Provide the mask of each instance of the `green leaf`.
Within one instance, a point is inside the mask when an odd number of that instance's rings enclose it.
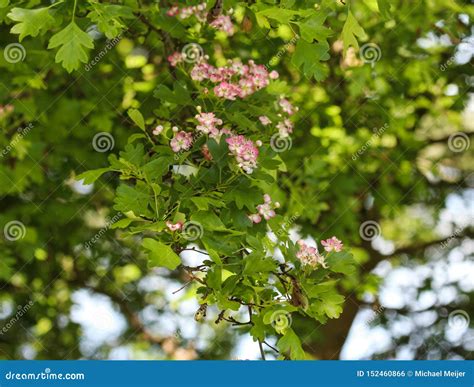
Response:
[[[313,77],[318,81],[324,79],[328,74],[328,68],[320,61],[325,61],[329,59],[329,45],[326,43],[309,43],[302,39],[300,39],[297,44],[292,60],[292,63],[297,67],[301,68],[304,75],[309,78]]]
[[[29,36],[36,37],[39,33],[48,29],[54,25],[54,19],[49,12],[49,7],[43,7],[45,8],[32,9],[32,10],[20,8],[13,8],[7,16],[12,20],[18,22],[11,28],[10,32],[14,34],[19,34],[19,40],[22,41],[24,37]]]
[[[251,330],[250,328],[250,333],[255,341],[259,340],[261,341],[265,340],[265,325],[263,322],[262,316],[260,315],[254,315],[253,314],[252,319],[253,324]]]
[[[231,200],[235,201],[236,205],[238,209],[243,209],[244,205],[249,211],[254,211],[257,205],[263,200],[260,190],[254,187],[250,187],[243,189],[235,189],[227,193],[223,198],[226,201],[231,201]]]
[[[93,3],[94,10],[89,13],[88,16],[92,21],[96,23],[100,31],[104,33],[107,38],[111,39],[117,36],[126,26],[121,19],[133,19],[134,17],[133,12],[131,8],[123,5],[107,4]]]
[[[326,260],[329,270],[347,275],[350,275],[354,273],[356,269],[354,265],[355,262],[352,255],[345,251],[340,252],[336,253],[330,253]]]
[[[168,157],[160,157],[147,163],[142,168],[147,178],[152,181],[161,181],[163,176],[168,172],[170,167],[171,161]]]
[[[216,208],[222,207],[223,205],[222,201],[215,199],[207,197],[193,197],[189,199],[196,205],[196,206],[198,210],[202,210],[206,211],[208,210],[210,206]]]
[[[268,257],[264,257],[261,253],[253,252],[244,258],[245,267],[244,268],[243,274],[247,275],[252,274],[259,272],[269,272],[275,270],[277,266],[277,262],[272,259],[273,258]]]
[[[176,269],[181,263],[181,259],[169,246],[150,238],[145,238],[142,243],[142,245],[145,249],[149,250],[149,263],[151,267],[157,267],[155,266],[165,267],[171,270]]]
[[[191,220],[197,222],[202,225],[205,230],[212,231],[225,231],[227,230],[225,226],[220,219],[214,212],[204,211],[200,211],[195,213],[191,216]]]
[[[119,153],[121,159],[122,159],[132,164],[137,166],[141,166],[144,160],[145,153],[143,144],[142,143],[138,143],[135,145],[131,144],[127,144],[124,149],[124,150]]]
[[[283,24],[288,24],[295,16],[299,14],[299,11],[287,9],[272,7],[259,12],[255,15],[258,17],[264,16],[264,17],[275,20]]]
[[[76,180],[83,180],[85,185],[86,184],[91,184],[97,180],[101,175],[111,170],[108,168],[99,168],[101,169],[91,170],[82,173],[76,177]]]
[[[317,300],[313,299],[307,311],[310,316],[314,317],[323,322],[325,321],[324,317],[320,315],[325,315],[332,319],[338,318],[343,311],[342,306],[344,300],[344,296],[334,293],[324,293],[319,296]]]
[[[147,186],[138,186],[134,187],[124,184],[122,184],[117,188],[116,193],[114,209],[115,209],[124,213],[131,211],[136,215],[142,215],[147,214],[150,197]]]
[[[217,265],[214,265],[213,267],[208,270],[206,277],[206,282],[209,287],[216,290],[220,290],[222,285],[222,267]]]
[[[133,108],[128,110],[128,115],[137,126],[144,131],[145,131],[145,121],[142,114],[141,113],[138,109],[133,109]]]
[[[278,348],[282,352],[290,354],[290,358],[294,360],[304,360],[306,357],[305,353],[301,345],[301,342],[295,332],[290,328],[288,328],[283,336],[279,340],[277,343]]]
[[[325,17],[322,17],[318,14],[316,14],[307,19],[303,22],[299,23],[301,37],[306,41],[311,43],[315,39],[320,42],[327,41],[327,38],[332,35],[332,31],[328,28],[323,25]]]
[[[391,8],[390,0],[377,0],[378,6],[379,11],[383,18],[386,20],[390,19],[392,15],[391,16],[391,11],[390,6]]]
[[[346,53],[348,48],[351,46],[358,50],[359,46],[358,41],[356,37],[358,37],[362,39],[366,37],[366,34],[364,30],[359,24],[353,15],[349,10],[348,15],[342,30],[342,36],[344,48],[344,56]]]
[[[154,97],[159,99],[165,101],[180,105],[192,105],[192,100],[190,96],[189,92],[184,85],[175,81],[173,90],[164,85],[159,85],[154,92]]]
[[[134,218],[123,218],[125,219],[120,219],[120,220],[112,224],[110,228],[113,229],[121,228],[125,228],[129,226],[133,221],[138,220]]]
[[[90,49],[94,47],[92,38],[85,32],[78,27],[73,20],[69,25],[51,37],[49,42],[48,49],[60,47],[55,58],[56,63],[62,63],[63,67],[69,72],[79,68],[81,62],[86,64],[88,57],[86,50],[86,47]]]

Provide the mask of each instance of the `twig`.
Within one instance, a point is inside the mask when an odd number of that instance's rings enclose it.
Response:
[[[191,280],[185,283],[185,284],[175,291],[172,292],[172,294],[175,294],[182,290],[190,284],[193,280],[191,278]]]
[[[264,344],[266,345],[273,350],[279,354],[281,352],[277,351],[279,350],[277,349],[268,343],[264,340],[263,343]]]
[[[244,322],[240,322],[236,320],[232,317],[227,317],[222,316],[222,320],[232,323],[234,325],[253,325],[253,323],[252,321]]]
[[[258,341],[260,352],[262,359],[263,360],[265,361],[266,360],[264,350],[263,351],[262,341],[258,340]]]

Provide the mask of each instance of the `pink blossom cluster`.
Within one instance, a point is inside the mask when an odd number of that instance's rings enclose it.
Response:
[[[248,64],[244,64],[239,60],[230,60],[227,66],[215,67],[206,62],[206,60],[202,60],[195,65],[191,72],[192,79],[199,82],[207,80],[215,84],[214,89],[215,95],[224,99],[233,100],[237,98],[244,98],[267,86],[272,78],[278,77],[278,73],[273,71],[269,74],[265,66],[256,64],[251,59]]]
[[[206,8],[206,2],[193,6],[186,6],[182,8],[179,8],[178,5],[174,5],[165,13],[172,18],[176,16],[182,19],[186,19],[192,16],[196,16],[198,20],[203,21],[205,20],[207,15]]]
[[[187,150],[191,148],[193,141],[193,137],[192,133],[183,131],[177,131],[176,127],[172,129],[175,133],[174,137],[171,139],[170,144],[171,147],[174,152],[177,153],[183,150]]]
[[[257,159],[259,152],[258,148],[252,141],[247,139],[241,135],[234,135],[226,139],[231,154],[235,157],[239,167],[243,169],[247,173],[251,174],[257,165]]]
[[[179,18],[184,20],[194,15],[200,22],[206,21],[208,14],[206,10],[206,3],[202,3],[194,6],[186,6],[180,9],[177,5],[173,5],[166,13],[168,16],[173,17],[177,16]],[[231,36],[234,34],[234,26],[231,19],[229,15],[219,15],[210,24],[210,26],[218,30],[223,31],[226,35]]]
[[[157,125],[153,130],[153,132],[152,130],[153,135],[157,136],[161,134],[162,133],[164,129],[163,125]]]
[[[179,221],[175,223],[174,223],[170,221],[166,221],[166,225],[169,230],[173,232],[176,231],[181,230],[183,226],[183,222]]]
[[[297,242],[299,245],[299,250],[296,254],[296,257],[300,260],[303,265],[309,265],[313,267],[320,265],[324,268],[327,268],[327,265],[325,261],[325,257],[321,255],[318,251],[317,247],[308,246],[302,239]],[[324,248],[326,252],[338,252],[342,251],[343,245],[341,241],[334,236],[326,240],[322,240],[321,244]]]
[[[209,113],[201,112],[201,109],[198,109],[199,113],[194,117],[198,120],[198,125],[196,126],[196,130],[205,134],[207,134],[211,137],[215,138],[219,136],[220,132],[218,126],[222,125],[222,120],[216,117],[214,112]]]
[[[281,96],[279,100],[279,105],[283,112],[284,112],[291,116],[292,115],[296,113],[299,110],[298,107],[294,107],[287,99]]]
[[[278,202],[273,203],[271,198],[269,194],[264,194],[264,203],[257,206],[257,213],[248,215],[249,219],[254,223],[260,223],[262,219],[262,215],[265,220],[268,220],[276,216],[275,209],[280,207],[280,203]]]
[[[317,247],[308,246],[303,240],[299,240],[298,243],[299,247],[299,251],[296,253],[296,257],[300,260],[303,265],[308,265],[315,268],[320,264],[323,268],[327,268],[327,263],[326,265],[325,259],[318,251]]]
[[[232,36],[234,33],[234,26],[230,17],[231,16],[225,15],[219,15],[215,20],[210,23],[210,26],[225,33],[228,36]]]
[[[324,248],[327,252],[332,252],[330,251],[338,252],[342,251],[343,245],[341,241],[334,236],[333,237],[326,240],[322,240],[321,243]]]
[[[285,118],[285,119],[279,122],[276,126],[278,130],[281,137],[288,137],[291,132],[292,134],[293,130],[293,123],[287,118]]]
[[[262,124],[262,125],[266,126],[272,123],[272,122],[267,116],[263,115],[258,117],[260,118],[259,119]]]
[[[183,53],[177,51],[169,55],[167,59],[170,64],[172,67],[176,67],[178,64],[183,62],[184,61],[184,57]]]

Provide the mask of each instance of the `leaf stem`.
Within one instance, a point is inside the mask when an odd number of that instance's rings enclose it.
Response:
[[[74,22],[76,10],[77,4],[77,0],[74,0],[74,5],[72,19]]]

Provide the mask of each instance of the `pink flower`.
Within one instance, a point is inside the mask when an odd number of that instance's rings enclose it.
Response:
[[[323,256],[319,254],[319,253],[316,247],[312,247],[307,245],[303,240],[299,240],[298,243],[300,247],[298,253],[297,251],[296,256],[300,261],[303,265],[307,265],[311,266],[315,269],[320,264],[323,268],[327,268],[327,265]]]
[[[321,244],[327,252],[336,251],[334,252],[339,252],[342,250],[343,246],[342,242],[334,236],[332,238],[325,240],[321,240]]]
[[[259,117],[259,119],[262,124],[262,125],[266,126],[272,123],[272,122],[267,116],[263,115]]]
[[[230,100],[235,100],[238,95],[239,97],[242,93],[242,89],[238,86],[228,82],[224,81],[218,85],[214,87],[214,92],[217,97],[219,97]]]
[[[272,209],[270,204],[264,203],[265,204],[258,205],[257,208],[259,214],[263,216],[265,220],[268,220],[276,216],[276,214],[274,210]]]
[[[175,231],[182,229],[183,225],[183,222],[179,221],[175,223],[173,223],[170,221],[166,221],[166,225],[170,231],[174,232]]]
[[[180,131],[175,134],[175,135],[172,140],[171,139],[170,145],[172,149],[175,153],[179,152],[182,150],[187,150],[191,147],[193,140],[193,138],[192,133],[188,133],[184,131]]]
[[[184,61],[183,56],[181,52],[174,52],[173,54],[169,55],[167,59],[171,66],[175,67],[180,63]]]
[[[201,112],[195,116],[199,124],[196,126],[196,130],[206,134],[210,134],[212,138],[213,137],[217,137],[219,134],[219,130],[217,127],[218,125],[222,125],[222,120],[216,117],[214,113],[205,113]]]
[[[178,15],[180,10],[178,9],[180,8],[175,5],[171,7],[166,13],[167,15],[171,17],[176,16]]]
[[[283,111],[289,115],[293,115],[294,113],[298,111],[298,108],[293,107],[293,105],[286,99],[282,97],[281,97],[279,101],[279,104]]]
[[[256,224],[260,223],[262,219],[260,215],[258,214],[250,214],[252,215],[248,215],[248,217],[252,222]]]
[[[227,66],[219,67],[215,67],[202,60],[194,66],[191,72],[192,79],[199,82],[208,81],[214,84],[214,92],[216,96],[230,100],[234,100],[237,98],[244,98],[267,86],[270,80],[270,76],[265,66],[257,65],[252,61],[244,65],[238,60],[229,61]],[[276,76],[274,72],[272,76]]]
[[[166,13],[168,16],[172,17],[177,16],[182,19],[186,19],[194,15],[201,21],[204,21],[207,14],[206,9],[206,3],[202,3],[194,6],[186,6],[180,9],[177,5],[173,5]]]
[[[279,78],[279,73],[277,71],[273,70],[274,71],[271,71],[269,75],[270,79],[274,80]]]
[[[280,207],[280,204],[277,202],[273,203],[271,198],[269,194],[264,194],[264,203],[257,206],[257,213],[248,215],[249,219],[254,223],[259,223],[262,216],[267,221],[276,216],[275,209]]]
[[[226,139],[230,151],[233,156],[235,156],[237,162],[240,168],[242,168],[245,172],[251,174],[257,165],[257,158],[259,153],[258,149],[251,140],[246,139],[243,135],[238,135],[236,136],[232,136]]]
[[[232,36],[234,33],[234,27],[233,25],[230,17],[225,15],[220,15],[212,22],[211,22],[210,26],[224,32],[227,36]]]
[[[284,119],[283,121],[279,122],[276,126],[279,131],[280,136],[283,137],[288,137],[291,132],[292,134],[293,130],[293,123],[288,119]]]
[[[157,125],[154,129],[152,133],[157,136],[162,133],[163,129],[164,129],[162,125]]]
[[[190,74],[192,79],[199,82],[204,80],[205,79],[209,78],[211,71],[212,73],[213,66],[212,66],[207,63],[203,61],[199,61],[192,69]]]

